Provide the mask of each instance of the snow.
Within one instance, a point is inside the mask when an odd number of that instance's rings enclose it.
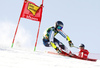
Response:
[[[29,51],[29,49],[9,48],[0,48],[0,68],[100,68],[100,60],[99,60],[96,62],[87,61],[71,58],[58,55],[48,54],[47,52],[43,51],[38,51],[34,52],[34,51],[30,49]]]

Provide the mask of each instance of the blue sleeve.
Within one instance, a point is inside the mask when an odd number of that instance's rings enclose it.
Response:
[[[59,30],[59,34],[60,34],[65,38],[66,38],[66,34],[64,32],[60,31]]]

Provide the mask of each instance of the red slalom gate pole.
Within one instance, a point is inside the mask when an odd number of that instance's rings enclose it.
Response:
[[[36,50],[37,43],[39,34],[40,26],[41,22],[39,22],[39,25],[37,35],[35,44],[34,51]]]
[[[15,39],[17,32],[19,24],[21,18],[20,16],[16,29],[14,36],[11,47],[12,48],[14,44]]]

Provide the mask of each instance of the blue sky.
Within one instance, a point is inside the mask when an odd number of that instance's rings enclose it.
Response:
[[[63,31],[70,37],[73,42],[75,46],[77,46],[82,43],[85,44],[86,48],[87,49],[91,52],[89,53],[100,53],[100,35],[99,37],[100,33],[100,0],[44,0],[44,5],[43,12],[42,21],[40,29],[39,37],[38,39],[37,50],[41,50],[39,49],[45,50],[49,49],[54,50],[53,48],[47,48],[43,46],[42,42],[42,38],[44,30],[48,28],[49,27],[54,26],[55,22],[59,20],[63,22],[64,24],[64,26]],[[0,46],[4,45],[8,45],[6,46],[10,47],[12,43],[12,41],[14,34],[18,21],[23,4],[24,0],[1,0],[0,3],[0,9],[1,7],[0,14],[0,42]],[[17,34],[14,47],[15,46],[24,46],[35,49],[34,48],[35,42],[38,26],[38,22],[22,18],[20,22],[19,28]],[[68,48],[74,52],[78,52],[78,49],[69,47],[67,42],[64,38],[59,35],[57,35],[56,38],[57,38],[67,46]],[[39,6],[41,4],[42,0],[29,0],[35,3]]]

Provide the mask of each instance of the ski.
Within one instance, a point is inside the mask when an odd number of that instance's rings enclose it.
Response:
[[[74,56],[68,54],[68,53],[62,51],[60,54],[59,52],[59,54],[54,52],[48,51],[49,54],[53,54],[57,55],[66,56],[72,58],[74,58],[82,60],[92,61],[96,62],[97,60],[98,59],[93,59],[89,58],[85,59],[77,56],[76,55],[72,55]]]

